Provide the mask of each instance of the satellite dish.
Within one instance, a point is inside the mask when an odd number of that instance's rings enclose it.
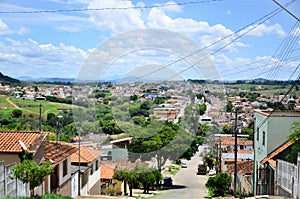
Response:
[[[18,142],[23,150],[26,151],[27,151],[27,148],[24,143],[20,140]]]

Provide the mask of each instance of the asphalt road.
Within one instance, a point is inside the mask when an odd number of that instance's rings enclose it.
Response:
[[[193,158],[189,161],[187,161],[187,168],[182,168],[173,178],[173,188],[160,192],[162,193],[157,196],[153,198],[158,199],[195,199],[204,198],[208,196],[207,189],[206,191],[205,184],[208,178],[208,176],[202,175],[196,175],[197,167],[200,162],[202,159],[199,155],[204,149],[207,146],[200,146],[199,148],[199,152],[197,152]]]

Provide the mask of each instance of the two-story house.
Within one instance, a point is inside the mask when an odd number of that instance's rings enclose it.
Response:
[[[101,194],[100,165],[100,159],[101,151],[99,150],[93,149],[89,147],[83,146],[74,145],[75,146],[76,146],[78,150],[74,153],[72,154],[71,159],[71,163],[73,167],[74,168],[80,170],[80,195],[84,196],[87,195],[99,195]]]
[[[255,110],[254,114],[255,118],[254,141],[254,170],[253,187],[253,191],[254,195],[261,194],[274,194],[274,176],[274,170],[266,168],[262,161],[276,149],[287,141],[290,130],[294,122],[300,120],[300,112],[294,111],[269,111]]]
[[[44,159],[50,161],[51,165],[54,169],[53,173],[47,177],[44,183],[44,190],[43,188],[44,193],[55,193],[59,194],[73,197],[78,195],[78,184],[75,179],[75,184],[76,185],[72,185],[73,182],[74,184],[74,180],[71,179],[76,176],[71,175],[71,155],[77,151],[77,148],[67,143],[61,142],[57,142],[45,141],[44,146]],[[75,189],[72,189],[73,186]]]

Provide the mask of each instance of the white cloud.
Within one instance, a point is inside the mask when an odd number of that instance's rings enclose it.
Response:
[[[270,25],[262,24],[258,26],[256,25],[249,26],[248,28],[241,32],[241,34],[245,33],[247,31],[252,30],[246,34],[248,36],[260,37],[267,34],[275,34],[282,37],[286,35],[286,34],[281,25],[277,23],[273,25]],[[250,29],[254,28],[253,30]]]
[[[59,31],[66,32],[78,32],[81,30],[77,27],[73,27],[75,26],[69,27],[64,26],[60,26],[55,28]]]
[[[144,28],[144,22],[141,18],[142,14],[140,9],[121,9],[117,10],[102,10],[101,12],[97,11],[90,11],[90,18],[91,22],[99,28],[105,30],[109,30],[114,33],[118,33],[136,29]],[[133,2],[126,0],[104,0],[100,1],[96,0],[92,0],[89,4],[87,8],[123,8],[134,7]]]
[[[41,74],[51,77],[52,76],[61,76],[74,77],[81,64],[87,56],[86,52],[80,49],[73,46],[69,46],[62,43],[59,45],[55,45],[50,43],[46,44],[40,44],[36,41],[32,39],[28,39],[27,41],[23,42],[18,41],[10,38],[6,38],[4,43],[0,43],[0,70],[7,74],[14,74],[15,78],[17,76],[29,75],[27,76],[41,76]]]
[[[0,35],[5,34],[7,34],[11,32],[7,24],[5,23],[0,19]]]

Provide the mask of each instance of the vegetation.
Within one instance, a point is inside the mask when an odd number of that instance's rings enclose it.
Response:
[[[297,121],[293,123],[291,130],[291,132],[288,137],[293,143],[292,149],[294,149],[287,155],[287,159],[291,162],[295,164],[297,164],[297,160],[298,152],[300,152],[300,144],[299,140],[300,136],[300,122],[298,121]]]
[[[134,162],[138,159],[145,160],[149,160],[154,157],[156,158],[158,168],[161,172],[161,169],[167,159],[174,160],[178,158],[187,151],[193,141],[193,137],[187,132],[182,129],[177,125],[173,123],[169,122],[162,124],[158,122],[154,122],[146,127],[148,128],[140,128],[135,132],[131,132],[130,135],[133,139],[131,143],[128,146],[129,155],[129,159]]]
[[[53,172],[53,168],[49,166],[51,163],[47,161],[42,162],[41,164],[37,164],[35,161],[27,159],[26,159],[21,162],[13,166],[12,172],[12,176],[19,179],[20,180],[24,183],[29,183],[30,191],[30,195],[33,196],[34,190],[34,188],[38,186],[44,181],[46,176],[51,174]]]
[[[230,189],[231,181],[232,180],[230,175],[226,173],[220,173],[213,177],[209,177],[209,178],[205,185],[209,192],[209,195],[214,197],[225,196],[230,193]]]
[[[114,172],[113,178],[126,183],[128,183],[129,189],[129,196],[133,197],[132,196],[132,189],[138,185],[140,183],[142,184],[144,191],[144,193],[149,193],[150,187],[154,186],[155,182],[159,182],[162,178],[162,177],[161,173],[157,170],[152,168],[148,168],[144,166],[138,165],[136,165],[133,169],[123,168],[125,169],[120,169],[116,168]]]

